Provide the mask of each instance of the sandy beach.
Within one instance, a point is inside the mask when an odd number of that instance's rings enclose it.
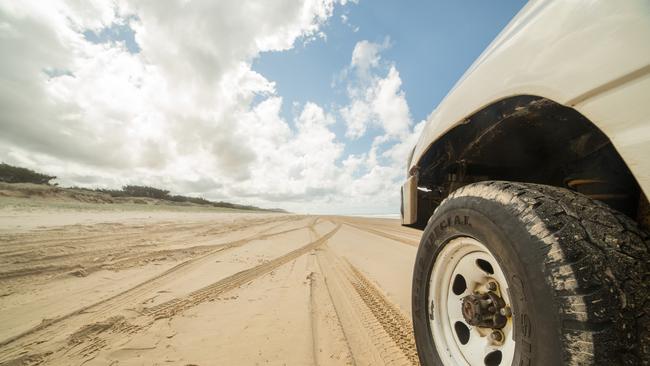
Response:
[[[329,216],[307,216],[267,213],[130,211],[0,211],[0,365],[258,365],[412,365],[418,363],[410,322],[410,297],[411,271],[421,232],[400,226],[398,220]]]

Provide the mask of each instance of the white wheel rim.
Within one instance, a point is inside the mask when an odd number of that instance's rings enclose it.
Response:
[[[463,315],[461,306],[463,298],[474,291],[485,292],[488,281],[498,283],[500,297],[511,307],[508,285],[504,274],[496,259],[482,243],[470,237],[458,237],[448,242],[440,252],[431,271],[429,279],[428,310],[430,328],[438,354],[445,365],[486,365],[486,358],[489,354],[492,361],[498,357],[499,351],[501,358],[499,363],[487,363],[487,365],[511,365],[514,357],[515,343],[513,336],[513,322],[514,314],[508,318],[506,325],[501,330],[504,337],[500,345],[490,339],[491,329],[472,326],[468,324]],[[457,295],[452,288],[457,275],[461,275],[465,279],[466,287],[464,291]],[[462,329],[463,324],[469,330],[469,340],[463,345],[455,326]],[[483,260],[491,265],[493,273],[488,272],[477,265],[477,260]],[[457,321],[463,323],[456,325]]]

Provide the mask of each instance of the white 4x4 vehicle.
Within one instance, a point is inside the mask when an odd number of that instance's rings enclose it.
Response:
[[[408,177],[402,188],[403,224],[426,227],[417,254],[413,277],[412,311],[418,354],[423,365],[650,365],[650,265],[649,260],[650,194],[650,2],[642,0],[610,1],[575,1],[536,1],[528,3],[476,61],[430,117],[408,162]]]

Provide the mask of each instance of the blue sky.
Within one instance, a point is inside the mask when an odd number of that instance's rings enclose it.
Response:
[[[464,72],[525,3],[521,1],[412,1],[328,0],[148,1],[130,0],[88,2],[53,0],[45,2],[0,2],[0,86],[0,129],[0,160],[55,175],[60,185],[111,188],[138,183],[167,189],[174,193],[269,207],[279,207],[302,213],[363,214],[395,214],[399,212],[399,188],[403,181],[405,161],[429,115]]]
[[[394,62],[400,73],[403,88],[414,121],[425,120],[472,63],[523,6],[527,3],[521,0],[487,1],[361,1],[357,4],[335,8],[334,14],[322,29],[327,38],[297,45],[293,50],[281,52],[265,52],[253,61],[253,69],[276,83],[278,92],[288,102],[304,103],[310,101],[323,105],[343,106],[349,100],[342,85],[331,87],[338,74],[349,65],[352,52],[357,42],[364,40],[380,43],[389,38],[390,45],[383,53],[383,57]],[[346,144],[346,153],[358,153],[368,150],[374,136],[370,134]],[[338,138],[345,139],[345,123],[339,119],[335,128]],[[284,103],[282,114],[288,121],[293,118],[291,103]]]

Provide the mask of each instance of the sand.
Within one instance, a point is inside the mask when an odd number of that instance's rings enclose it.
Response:
[[[260,213],[111,210],[60,210],[0,208],[0,364],[15,365],[363,365],[412,365],[418,363],[410,321],[410,285],[412,268],[420,232],[400,226],[398,220]]]

